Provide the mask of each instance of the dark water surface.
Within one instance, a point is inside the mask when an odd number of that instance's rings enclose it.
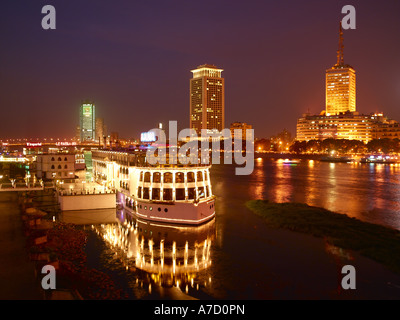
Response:
[[[252,176],[235,176],[235,165],[214,165],[211,171],[213,192],[216,196],[216,219],[200,227],[164,226],[130,218],[124,210],[118,213],[119,223],[92,226],[88,244],[89,263],[113,275],[117,282],[130,292],[129,297],[139,299],[187,299],[191,298],[224,299],[400,299],[400,277],[379,264],[358,255],[330,246],[320,239],[283,230],[273,230],[267,227],[264,222],[245,207],[245,201],[252,199],[266,199],[279,202],[294,201],[322,207],[370,222],[400,229],[399,167],[384,165],[368,165],[339,163],[333,164],[307,160],[295,165],[284,164],[281,160],[257,159]],[[357,272],[357,289],[350,291],[340,290],[341,268],[347,264],[355,265]]]

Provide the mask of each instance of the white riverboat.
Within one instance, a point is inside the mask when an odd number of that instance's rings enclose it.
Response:
[[[93,175],[95,180],[106,187],[117,191],[117,203],[123,206],[126,210],[139,218],[154,221],[170,223],[198,225],[210,220],[216,215],[214,205],[215,197],[212,193],[209,165],[191,165],[169,164],[152,166],[147,163],[145,153],[136,153],[102,150],[92,151]]]

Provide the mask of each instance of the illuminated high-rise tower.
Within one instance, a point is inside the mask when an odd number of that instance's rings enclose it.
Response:
[[[225,115],[224,80],[221,76],[223,69],[220,69],[213,65],[204,64],[191,71],[193,73],[193,77],[190,81],[190,128],[195,129],[198,136],[201,134],[201,129],[215,130],[222,131],[224,128]]]
[[[343,41],[343,30],[340,22],[339,35],[339,47],[337,53],[337,63],[331,68],[326,71],[326,115],[335,115],[349,111],[354,113],[356,110],[356,72],[350,65],[344,64]]]
[[[88,141],[94,142],[95,138],[95,126],[96,128],[95,119],[95,105],[88,101],[84,101],[80,107],[80,130],[81,142]]]

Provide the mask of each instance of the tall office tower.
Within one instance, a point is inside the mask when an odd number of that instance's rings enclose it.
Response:
[[[339,36],[339,47],[337,53],[337,63],[331,68],[326,71],[326,115],[335,115],[349,111],[354,113],[356,110],[356,72],[350,65],[344,64],[343,43],[343,31],[340,21]]]
[[[104,141],[105,132],[104,127],[104,122],[103,118],[96,118],[95,133],[95,142],[102,146],[105,144]]]
[[[193,77],[190,81],[190,128],[195,129],[198,136],[201,136],[201,129],[215,130],[222,131],[224,128],[225,115],[224,80],[221,76],[223,69],[220,69],[213,65],[204,64],[191,71],[193,73]]]
[[[91,142],[95,141],[95,105],[88,101],[86,101],[81,104],[80,109],[80,118],[81,138],[81,142],[87,141],[85,142]]]

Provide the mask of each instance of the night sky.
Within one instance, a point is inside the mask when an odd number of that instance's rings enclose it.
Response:
[[[286,128],[294,135],[297,118],[309,109],[310,113],[318,113],[325,108],[325,70],[336,63],[339,22],[343,16],[340,9],[349,3],[356,7],[357,30],[344,30],[344,61],[355,68],[357,75],[357,111],[364,113],[380,111],[400,122],[400,0],[372,1],[301,1],[297,0],[271,1],[200,1],[182,0],[143,1],[65,0],[60,1],[4,0],[0,12],[0,61],[0,101],[1,115],[0,138],[41,138],[46,137],[73,138],[79,117],[79,106],[82,100],[89,99],[95,101],[97,116],[104,118],[109,131],[117,131],[122,138],[138,137],[140,133],[169,120],[177,120],[179,128],[189,128],[189,80],[192,75],[190,70],[204,63],[213,64],[225,70],[222,74],[225,79],[225,127],[236,120],[253,124],[256,137],[268,137]],[[42,7],[48,3],[56,8],[56,30],[41,29]]]

